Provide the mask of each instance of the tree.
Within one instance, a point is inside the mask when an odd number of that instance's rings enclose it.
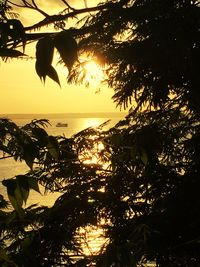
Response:
[[[61,58],[69,69],[69,81],[79,81],[82,77],[80,71],[81,63],[77,58],[78,53],[90,54],[100,62],[107,74],[108,84],[116,90],[113,98],[116,103],[127,108],[129,103],[135,104],[128,116],[114,127],[105,132],[103,125],[96,129],[87,129],[69,138],[49,136],[43,127],[47,121],[34,121],[20,129],[12,122],[1,119],[1,151],[18,159],[25,160],[31,170],[27,175],[4,181],[14,212],[1,211],[1,226],[2,231],[0,260],[6,266],[141,266],[151,260],[161,267],[170,266],[200,266],[199,228],[200,220],[199,214],[200,200],[198,195],[199,181],[199,80],[198,76],[199,48],[199,1],[176,0],[108,1],[96,7],[79,10],[73,8],[64,1],[68,9],[58,15],[50,16],[38,7],[34,0],[21,2],[20,7],[31,8],[44,15],[45,19],[32,26],[25,28],[18,22],[11,27],[18,35],[2,30],[2,44],[0,52],[2,56],[19,56],[17,48],[18,44],[25,45],[28,40],[37,40],[36,70],[42,81],[47,75],[59,84],[59,79],[55,69],[51,66],[54,46],[59,51]],[[31,188],[38,190],[36,180],[48,189],[60,191],[62,195],[57,200],[52,208],[34,207],[22,208]],[[100,252],[95,255],[84,255],[82,248],[83,239],[81,233],[89,227],[96,226],[104,230],[105,243]],[[86,12],[95,12],[95,17],[91,13],[83,20],[80,28],[66,29],[64,23],[67,18]],[[28,30],[40,28],[53,23],[61,30],[57,32],[27,34]],[[97,156],[97,164],[88,164],[84,161],[88,154]],[[2,12],[6,27],[10,28],[11,22]],[[70,41],[66,51],[63,40]],[[5,1],[6,8],[12,1]],[[99,143],[104,144],[100,149]],[[45,50],[45,55],[40,52]]]

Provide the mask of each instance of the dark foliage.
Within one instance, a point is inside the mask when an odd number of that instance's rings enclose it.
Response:
[[[152,105],[155,107],[160,107],[167,102],[172,94],[180,105],[189,104],[189,108],[199,111],[199,84],[200,84],[198,72],[199,67],[200,19],[199,1],[185,1],[181,0],[167,1],[161,1],[157,0],[147,1],[119,1],[115,3],[109,8],[100,12],[94,17],[92,17],[86,22],[85,27],[91,27],[90,33],[82,40],[80,44],[84,49],[103,54],[109,64],[108,70],[109,74],[108,84],[115,89],[114,101],[121,106],[128,107],[129,103],[135,100],[139,106],[146,104]]]
[[[42,34],[37,37],[36,71],[44,82],[47,75],[59,84],[58,76],[49,72],[52,62],[54,47],[59,51],[62,60],[69,70],[69,80],[78,82],[80,63],[77,58],[78,52],[92,55],[97,58],[107,73],[108,84],[115,89],[114,99],[118,105],[127,107],[130,102],[136,103],[125,119],[107,131],[101,126],[95,129],[89,128],[69,138],[61,136],[50,136],[44,128],[49,122],[45,120],[36,121],[19,128],[15,123],[6,119],[0,119],[0,148],[5,157],[10,156],[16,160],[25,161],[31,170],[24,175],[19,175],[11,179],[4,179],[3,184],[7,189],[9,203],[0,197],[0,263],[4,266],[97,266],[102,267],[119,266],[142,266],[152,261],[160,267],[200,267],[200,214],[199,180],[200,162],[199,89],[198,67],[199,61],[199,1],[167,0],[147,0],[134,1],[122,0],[120,1],[109,1],[97,7],[78,11],[67,4],[69,12],[56,16],[48,16],[36,5],[35,1],[29,1],[29,7],[43,14],[46,18],[32,28],[56,22],[56,27],[63,27],[65,19],[88,11],[97,12],[95,16],[90,15],[82,20],[82,27],[75,29],[65,29],[56,33]],[[24,34],[28,38],[21,23],[14,23],[11,28],[18,34],[10,33],[11,18],[5,17],[9,10],[4,13],[2,8],[2,26],[10,29],[1,32],[1,53],[6,49],[12,53],[17,43],[25,44]],[[52,207],[24,206],[31,189],[39,191],[39,184],[44,186],[48,192],[60,192],[60,196]],[[84,248],[86,233],[96,227],[104,236],[100,251],[87,254]],[[22,1],[27,8],[27,1]],[[93,239],[98,240],[94,233]]]

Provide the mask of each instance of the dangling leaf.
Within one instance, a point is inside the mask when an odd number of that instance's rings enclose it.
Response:
[[[20,217],[22,218],[24,214],[24,212],[22,208],[23,202],[23,196],[22,196],[20,188],[18,184],[17,180],[13,179],[3,180],[2,183],[5,187],[6,185],[8,197],[13,207],[17,212]]]
[[[33,167],[34,159],[35,159],[34,155],[33,155],[29,153],[25,153],[24,155],[24,159],[29,168],[32,169]]]
[[[57,140],[54,136],[49,136],[48,141],[47,148],[52,157],[56,159],[57,161],[59,157],[59,148]]]
[[[26,203],[27,200],[29,195],[30,189],[32,189],[40,193],[40,192],[37,180],[31,177],[24,175],[20,175],[16,176],[16,179],[9,179],[2,181],[2,183],[7,189],[7,191],[8,197],[13,207],[22,218],[24,213],[24,212],[22,208],[23,203],[27,204]]]
[[[22,198],[25,203],[25,205],[28,198],[30,189],[29,186],[30,188],[28,181],[28,177],[24,175],[19,175],[17,176],[16,177],[16,178],[18,185],[20,189],[20,193],[22,197]]]
[[[30,168],[31,169],[32,169],[35,158],[37,158],[39,154],[38,148],[35,143],[27,143],[29,144],[24,144],[23,147],[24,151],[23,156],[26,163]]]
[[[38,141],[41,146],[46,146],[47,144],[48,139],[46,138],[48,138],[48,134],[47,133],[44,129],[35,127],[35,128],[32,129],[33,136],[34,135],[37,139]]]
[[[39,193],[40,193],[38,182],[35,178],[31,177],[27,177],[29,186],[29,188],[34,190]]]
[[[53,58],[54,47],[52,39],[50,36],[46,36],[38,41],[36,47],[36,60],[42,63],[46,66],[47,66],[51,65]]]
[[[70,71],[73,65],[77,59],[78,58],[77,53],[78,49],[76,40],[67,32],[66,31],[62,31],[55,36],[54,41],[55,46],[57,49],[60,55],[62,60],[67,67],[69,71]]]
[[[38,61],[38,59],[35,64],[36,73],[37,73],[41,80],[41,81],[45,83],[45,81],[47,74],[47,68],[48,70],[47,66],[44,65],[42,61]]]
[[[145,150],[143,149],[142,148],[140,154],[141,160],[145,166],[147,165],[148,161],[148,156]]]
[[[44,64],[42,62],[38,61],[36,61],[36,66],[35,64],[36,70],[36,71],[41,80],[41,81],[45,83],[46,77],[47,76],[49,77],[61,86],[60,83],[58,75],[56,71],[53,67],[54,66],[48,65],[44,66]]]
[[[57,83],[58,83],[60,87],[61,87],[58,75],[56,71],[53,67],[54,66],[49,66],[49,68],[47,74],[47,75]]]
[[[16,179],[10,179],[2,181],[2,183],[7,189],[8,197],[12,205],[17,212],[21,217],[23,216],[24,212],[22,208],[23,203],[27,204],[26,203],[27,200],[29,195],[30,189],[34,189],[35,191],[39,192],[39,188],[36,180],[25,175],[20,175],[16,176]]]
[[[16,187],[17,189],[17,184],[15,180],[13,179],[6,179],[8,180],[3,180],[2,183],[7,189],[8,196],[9,195],[15,196],[14,195]]]
[[[45,79],[48,74],[53,58],[54,47],[53,44],[51,37],[47,36],[38,41],[36,47],[36,66],[35,64],[36,71],[41,80],[45,83]]]

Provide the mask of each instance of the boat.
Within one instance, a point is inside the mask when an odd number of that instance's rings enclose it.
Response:
[[[67,127],[69,125],[66,123],[58,122],[56,125],[56,127]]]

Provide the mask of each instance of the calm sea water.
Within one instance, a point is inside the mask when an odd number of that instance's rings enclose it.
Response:
[[[20,126],[24,125],[29,122],[33,119],[48,119],[51,125],[46,128],[47,132],[51,135],[63,135],[69,137],[78,132],[88,127],[95,127],[103,123],[108,120],[111,120],[107,127],[112,127],[121,119],[126,115],[123,113],[107,113],[101,114],[95,113],[89,114],[52,114],[44,115],[40,114],[36,115],[27,114],[9,115],[0,115],[1,118],[6,117],[13,120],[16,124]],[[24,174],[27,172],[28,168],[25,163],[16,162],[12,159],[7,159],[3,160],[0,160],[0,181],[10,178],[17,176],[15,175]],[[51,206],[59,195],[56,193],[45,195],[42,186],[40,189],[42,193],[41,195],[35,191],[30,192],[30,196],[27,202],[27,206],[31,204],[36,203],[43,205],[47,205]],[[6,188],[0,182],[0,194],[6,196]],[[56,127],[57,122],[67,123],[69,127]]]

